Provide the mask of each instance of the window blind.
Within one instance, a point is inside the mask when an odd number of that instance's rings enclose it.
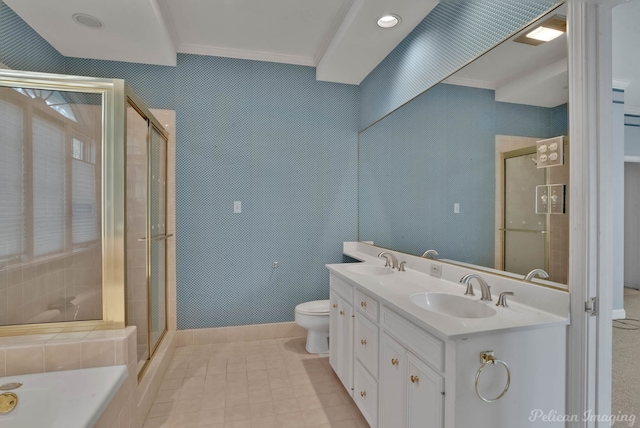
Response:
[[[19,262],[24,251],[25,233],[24,208],[23,132],[23,109],[10,102],[0,99],[0,184],[0,219],[0,263],[13,259]]]
[[[65,136],[63,128],[54,123],[35,116],[32,124],[33,176],[33,210],[34,232],[34,255],[38,256],[64,250],[65,236]]]

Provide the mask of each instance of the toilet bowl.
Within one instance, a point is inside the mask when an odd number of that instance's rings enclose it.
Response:
[[[327,354],[329,350],[329,300],[319,300],[302,303],[296,306],[295,311],[295,323],[308,330],[305,349],[312,354]]]

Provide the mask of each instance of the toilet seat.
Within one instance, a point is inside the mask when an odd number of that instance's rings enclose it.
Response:
[[[300,314],[307,315],[324,315],[328,315],[330,311],[330,305],[329,300],[318,300],[302,303],[296,306],[295,311]]]

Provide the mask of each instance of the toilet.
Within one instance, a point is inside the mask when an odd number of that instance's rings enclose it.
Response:
[[[327,354],[329,351],[329,317],[330,307],[329,300],[318,300],[298,304],[295,309],[295,323],[308,330],[306,345],[305,347],[306,351],[312,354]]]

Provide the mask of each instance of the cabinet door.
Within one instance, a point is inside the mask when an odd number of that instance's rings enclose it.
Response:
[[[339,340],[339,332],[340,330],[338,326],[340,316],[339,313],[339,305],[338,298],[334,290],[330,289],[330,321],[329,344],[329,361],[331,366],[338,376],[340,376],[339,357],[340,353]]]
[[[353,397],[357,406],[371,428],[377,428],[378,399],[378,384],[376,381],[368,372],[359,361],[355,361],[354,386],[354,393]],[[326,410],[330,412],[330,408]],[[392,427],[396,428],[400,427]]]
[[[353,307],[343,300],[339,298],[339,319],[338,326],[339,332],[338,337],[340,354],[338,358],[341,371],[338,375],[350,395],[353,396],[353,375],[354,353],[353,346],[354,328]]]
[[[408,428],[443,428],[443,416],[444,400],[443,389],[444,385],[443,378],[424,363],[409,353],[407,355],[408,368],[407,391],[408,413]]]
[[[381,335],[381,345],[380,376],[379,383],[381,387],[379,400],[380,406],[380,422],[379,426],[382,428],[404,428],[406,423],[406,395],[408,371],[407,370],[407,353],[403,346],[402,346],[385,334]]]
[[[353,395],[353,307],[331,290],[330,295],[330,330],[329,339],[330,343],[329,360],[331,366],[351,396]]]

